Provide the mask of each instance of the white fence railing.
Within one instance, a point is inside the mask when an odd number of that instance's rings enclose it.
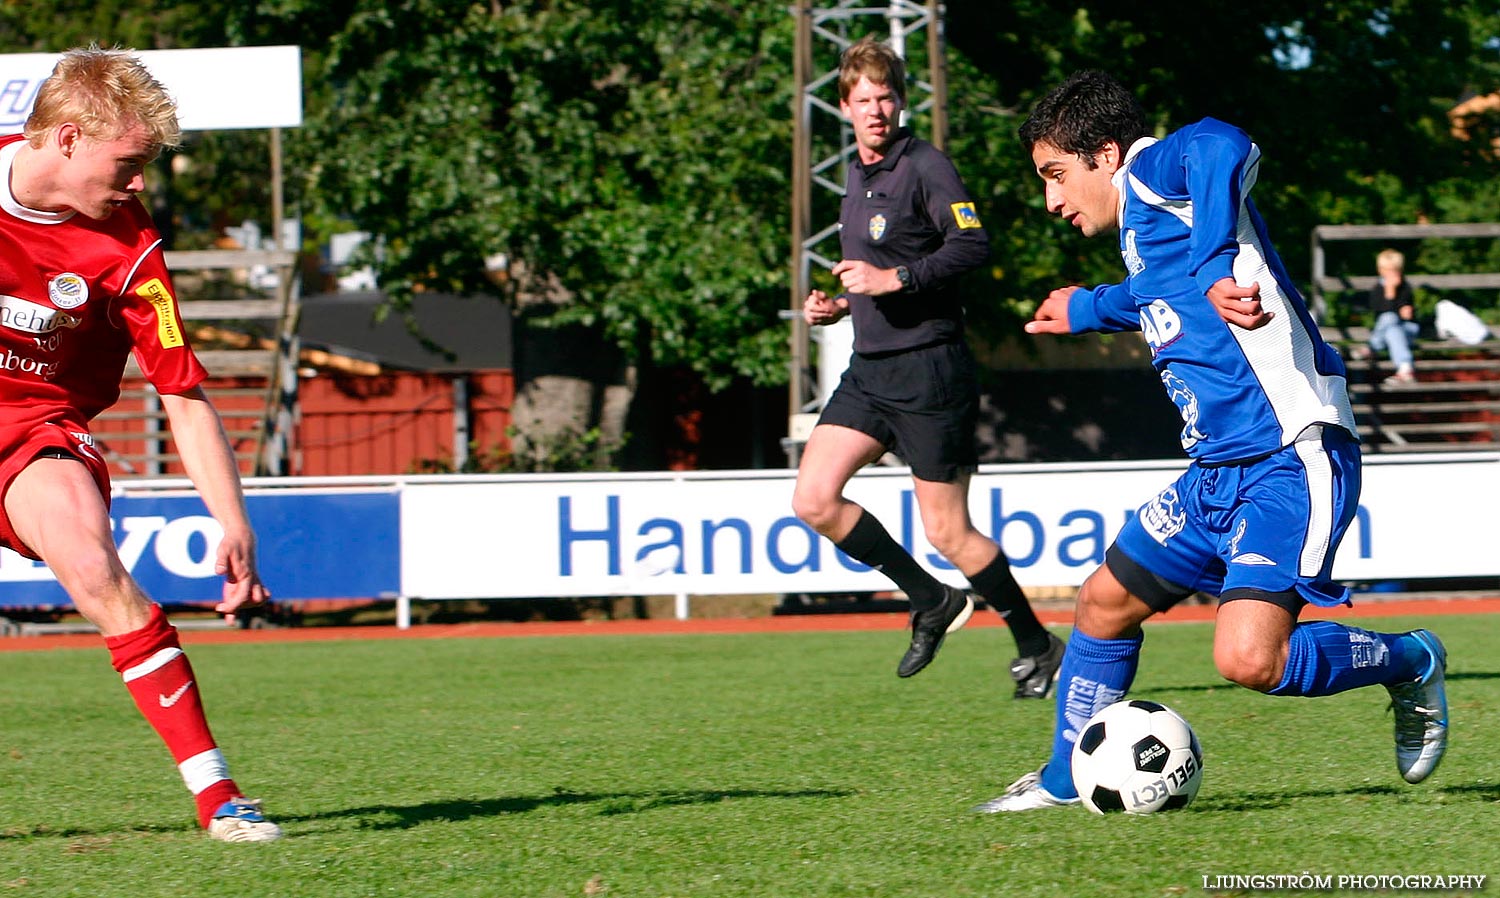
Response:
[[[252,478],[246,482],[248,504],[259,535],[262,573],[278,598],[395,597],[405,624],[411,600],[675,594],[683,616],[691,596],[876,591],[890,588],[884,577],[850,560],[795,519],[790,510],[794,471],[557,475],[439,475],[384,478]],[[1488,516],[1500,503],[1500,451],[1383,456],[1366,459],[1360,514],[1336,557],[1335,576],[1350,581],[1498,576],[1500,565]],[[984,466],[971,482],[971,513],[979,529],[1001,542],[1023,586],[1076,586],[1095,567],[1128,515],[1176,477],[1185,461]],[[118,489],[112,508],[122,554],[151,595],[181,601],[210,600],[219,589],[211,568],[217,529],[184,481],[132,481]],[[905,468],[880,468],[859,474],[848,493],[868,508],[941,579],[960,584],[963,579],[926,544]],[[63,604],[67,600],[43,566],[0,550],[0,606]]]

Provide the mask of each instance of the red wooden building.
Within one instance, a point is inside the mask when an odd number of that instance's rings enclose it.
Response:
[[[301,345],[295,391],[285,391],[292,413],[283,473],[299,476],[325,476],[417,473],[460,468],[469,453],[507,448],[513,397],[511,318],[508,308],[495,298],[418,294],[411,318],[422,337],[415,336],[398,314],[376,322],[375,313],[385,297],[377,293],[343,293],[303,297],[298,330]],[[154,393],[138,378],[127,378],[120,402],[97,420],[95,430],[117,477],[174,476],[182,474],[181,464],[171,452]],[[277,410],[267,404],[272,367],[213,377],[217,353],[202,351],[212,377],[204,386],[221,413],[245,475],[255,474],[266,419]]]

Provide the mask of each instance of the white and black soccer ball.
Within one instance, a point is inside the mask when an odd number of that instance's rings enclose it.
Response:
[[[1158,703],[1141,700],[1125,700],[1110,705],[1097,712],[1085,725],[1075,745],[1071,761],[1074,782],[1084,805],[1099,814],[1118,812],[1141,815],[1184,807],[1197,795],[1204,765],[1201,747],[1193,730],[1179,714]]]

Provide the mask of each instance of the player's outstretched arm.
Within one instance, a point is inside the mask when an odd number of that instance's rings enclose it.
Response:
[[[1213,284],[1207,292],[1207,297],[1218,313],[1227,323],[1249,330],[1259,328],[1271,320],[1274,313],[1265,310],[1261,305],[1259,284],[1240,286],[1231,278],[1222,278]]]
[[[222,600],[215,608],[232,621],[237,610],[260,605],[270,598],[270,592],[260,580],[256,564],[256,539],[247,514],[237,465],[218,414],[201,389],[197,387],[183,393],[162,395],[162,404],[186,471],[211,514],[225,531],[216,556],[216,572],[225,577]]]
[[[1069,321],[1069,302],[1072,295],[1080,288],[1076,286],[1069,286],[1053,290],[1037,309],[1032,320],[1024,325],[1025,331],[1030,334],[1072,334]]]

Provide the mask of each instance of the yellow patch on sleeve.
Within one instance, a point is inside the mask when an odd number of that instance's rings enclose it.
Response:
[[[950,208],[954,216],[957,225],[960,229],[981,228],[982,224],[973,203],[969,202],[951,203]]]
[[[163,348],[176,348],[185,345],[181,323],[178,319],[173,298],[166,284],[160,278],[153,278],[134,290],[137,295],[146,299],[156,311],[158,340]]]

